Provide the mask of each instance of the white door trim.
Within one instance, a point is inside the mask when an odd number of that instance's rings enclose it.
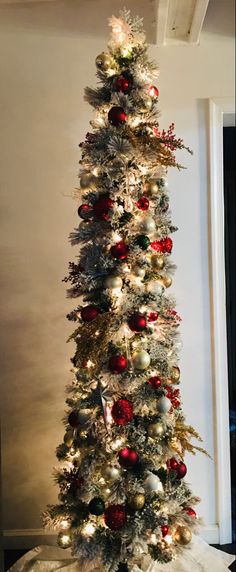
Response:
[[[209,162],[210,218],[210,253],[212,296],[213,340],[213,379],[215,410],[215,433],[216,439],[215,448],[217,494],[217,513],[219,528],[219,538],[220,544],[232,543],[231,500],[230,457],[229,416],[228,381],[227,346],[226,313],[225,264],[224,241],[224,202],[223,179],[223,130],[224,114],[234,114],[234,98],[209,99]]]

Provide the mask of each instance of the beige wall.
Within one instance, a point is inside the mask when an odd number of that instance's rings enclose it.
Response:
[[[61,281],[67,270],[67,261],[75,256],[67,242],[68,233],[77,223],[76,204],[71,197],[77,176],[79,153],[77,146],[88,129],[92,111],[83,101],[83,87],[95,83],[95,57],[106,46],[106,17],[110,10],[108,2],[103,2],[103,12],[98,9],[99,2],[85,2],[82,9],[75,2],[0,7],[0,103],[1,139],[0,143],[1,219],[1,317],[2,339],[1,378],[4,529],[32,529],[41,527],[39,514],[48,502],[55,502],[56,494],[51,475],[55,460],[54,451],[63,434],[61,419],[64,409],[64,387],[69,378],[69,357],[74,350],[65,343],[71,328],[64,316],[74,304],[65,299],[65,289]],[[218,34],[203,33],[200,47],[151,48],[151,55],[160,62],[161,74],[159,84],[163,127],[174,119],[177,132],[195,152],[193,158],[182,154],[181,159],[189,170],[170,174],[170,188],[174,221],[181,229],[175,237],[174,257],[178,265],[174,289],[183,319],[182,326],[183,348],[181,361],[184,405],[188,421],[195,425],[204,438],[206,448],[213,454],[213,420],[211,366],[211,341],[209,299],[206,119],[206,98],[233,96],[233,39],[227,30],[218,29]],[[216,523],[216,494],[213,462],[200,455],[189,460],[189,479],[196,493],[202,497],[201,512],[207,523]],[[143,10],[143,2],[130,2],[138,9]]]

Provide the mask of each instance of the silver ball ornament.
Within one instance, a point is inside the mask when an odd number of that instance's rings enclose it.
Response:
[[[172,406],[170,399],[164,396],[162,396],[157,402],[157,409],[159,413],[164,414],[170,411],[170,410]]]
[[[134,367],[139,370],[144,370],[148,368],[150,364],[151,360],[150,356],[148,352],[144,350],[139,350],[133,355],[133,359],[132,357]]]
[[[158,476],[152,473],[150,473],[145,480],[144,485],[146,492],[152,492],[159,491],[163,490],[162,484]]]
[[[119,276],[111,275],[106,278],[104,283],[105,287],[106,288],[110,289],[114,289],[121,288],[123,284],[123,281],[121,277]]]
[[[156,227],[155,222],[153,218],[149,216],[146,216],[142,221],[140,225],[141,230],[145,233],[148,234],[152,234],[154,231],[155,233]]]

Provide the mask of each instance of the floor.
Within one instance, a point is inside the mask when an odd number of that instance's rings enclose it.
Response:
[[[13,565],[20,557],[24,555],[26,551],[24,550],[5,550],[4,556],[5,566],[5,572],[9,569],[9,567]],[[215,545],[215,547],[228,553],[236,555],[236,545],[234,544],[229,544],[231,545],[227,545],[221,546]],[[235,562],[231,565],[230,569],[232,572],[236,572],[236,562]],[[215,571],[210,571],[213,572]]]

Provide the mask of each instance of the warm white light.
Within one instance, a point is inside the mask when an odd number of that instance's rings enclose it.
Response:
[[[122,46],[121,51],[120,49],[122,57],[126,57],[130,55],[131,53],[131,46],[130,46],[126,44],[126,46]],[[124,32],[120,30],[120,32],[118,32],[119,37],[119,41],[122,41],[126,40],[126,36],[125,32]],[[122,40],[121,39],[122,36]]]
[[[60,539],[61,545],[66,548],[67,546],[68,548],[71,544],[71,538],[69,534],[63,534]]]
[[[120,438],[118,438],[111,444],[111,448],[114,450],[116,450],[120,448],[124,442],[124,439]]]
[[[112,406],[108,404],[106,404],[105,409],[105,413],[106,423],[108,424],[112,424],[113,422],[113,420],[111,412]]]
[[[83,527],[81,532],[84,536],[88,537],[93,535],[95,531],[95,526],[91,523],[86,523]]]
[[[156,544],[157,540],[157,537],[153,532],[150,537],[150,543],[152,544]]]
[[[60,528],[63,530],[66,530],[70,528],[70,521],[65,519],[63,519],[60,524]]]
[[[88,360],[86,364],[86,367],[89,368],[93,367],[95,364],[90,360]]]
[[[172,540],[173,542],[172,537],[171,535],[166,535],[164,539],[164,540],[168,545],[172,544]]]

